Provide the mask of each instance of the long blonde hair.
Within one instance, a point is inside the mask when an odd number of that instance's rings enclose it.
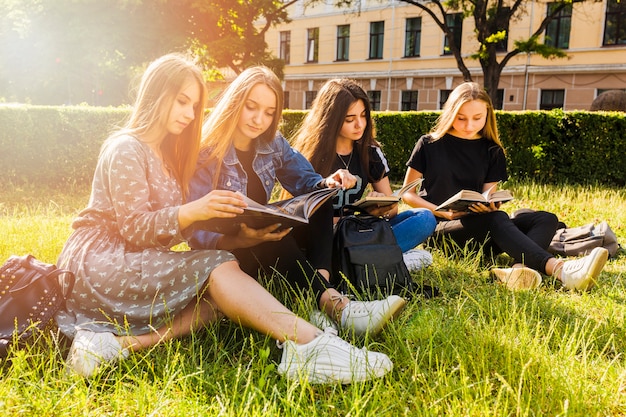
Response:
[[[202,133],[201,152],[205,155],[209,154],[212,161],[222,161],[233,140],[233,136],[240,118],[243,107],[252,89],[259,84],[264,84],[273,91],[276,97],[276,107],[272,123],[268,129],[259,136],[256,140],[267,142],[274,140],[282,116],[283,106],[283,90],[279,79],[269,68],[262,66],[255,66],[244,70],[226,89],[222,94],[204,124]],[[215,185],[218,179],[222,164],[218,162],[213,180]],[[208,163],[204,159],[200,163]]]
[[[194,173],[200,145],[202,121],[206,104],[207,91],[201,70],[192,57],[184,54],[174,53],[162,56],[149,64],[141,79],[132,111],[126,125],[111,137],[118,137],[124,135],[131,135],[141,140],[143,135],[155,129],[164,129],[164,125],[167,121],[174,101],[189,78],[195,80],[200,88],[200,100],[194,111],[194,120],[178,135],[167,134],[161,145],[164,163],[171,171],[181,188],[183,199],[187,198],[189,182]]]
[[[434,140],[440,139],[451,129],[455,119],[462,105],[468,102],[476,100],[482,101],[486,104],[487,112],[485,127],[480,132],[481,136],[492,141],[502,148],[503,147],[499,138],[495,113],[491,99],[485,90],[478,83],[472,82],[464,82],[455,88],[451,93],[444,105],[442,113],[437,120],[435,126],[430,134]]]

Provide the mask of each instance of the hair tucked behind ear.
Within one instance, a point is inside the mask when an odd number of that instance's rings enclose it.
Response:
[[[195,80],[200,88],[200,100],[194,111],[194,120],[183,131],[180,135],[167,135],[161,146],[164,162],[180,185],[185,199],[188,193],[188,186],[195,169],[200,144],[202,124],[207,95],[204,81],[201,70],[192,57],[184,54],[172,53],[158,58],[148,66],[141,79],[132,111],[128,121],[124,127],[112,136],[131,135],[142,141],[143,136],[154,129],[163,129],[168,119],[174,101],[181,90],[189,80]]]
[[[477,83],[471,82],[464,82],[455,88],[451,93],[444,105],[442,113],[437,120],[436,124],[430,134],[435,140],[441,138],[450,130],[455,119],[461,107],[466,103],[476,100],[486,103],[487,113],[485,127],[480,132],[481,136],[490,140],[503,147],[500,141],[497,126],[494,108],[491,99],[484,88]]]
[[[369,172],[369,148],[373,145],[379,146],[375,139],[375,131],[371,114],[371,106],[367,94],[356,81],[348,79],[333,79],[326,82],[319,91],[313,103],[302,124],[295,135],[294,148],[301,152],[312,164],[316,171],[325,176],[330,175],[336,155],[336,141],[339,135],[349,109],[356,101],[361,100],[364,105],[367,123],[362,138],[353,144],[361,158],[360,162],[364,172]],[[371,182],[376,182],[381,179],[370,179]]]
[[[276,97],[276,109],[272,123],[269,128],[256,139],[267,142],[272,141],[276,134],[282,115],[284,94],[278,77],[268,68],[260,66],[245,69],[224,91],[205,122],[203,127],[201,148],[210,152],[210,159],[216,161],[222,161],[233,140],[233,135],[242,112],[243,107],[253,87],[259,84],[264,84],[273,91]],[[216,172],[214,176],[214,183],[217,181],[221,164],[218,163]]]

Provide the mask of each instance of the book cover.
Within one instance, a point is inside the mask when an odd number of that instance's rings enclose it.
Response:
[[[366,209],[373,206],[382,207],[398,203],[401,201],[401,196],[408,191],[414,188],[419,188],[424,178],[418,178],[392,193],[391,195],[387,196],[366,196],[362,198],[351,205]]]
[[[301,225],[308,224],[310,216],[325,202],[337,194],[339,190],[332,188],[324,188],[285,200],[273,202],[266,205],[260,204],[242,194],[243,198],[247,205],[243,213],[231,218],[217,218],[196,222],[194,227],[224,234],[234,235],[238,233],[242,222],[252,229],[258,229],[279,223],[280,230]]]

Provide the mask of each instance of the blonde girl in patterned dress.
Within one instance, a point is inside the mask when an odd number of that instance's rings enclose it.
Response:
[[[239,323],[275,338],[283,349],[279,372],[289,378],[308,378],[310,382],[348,382],[382,376],[393,368],[387,355],[356,348],[329,331],[323,332],[287,309],[250,276],[241,271],[233,255],[223,250],[173,251],[172,247],[186,241],[190,226],[196,221],[217,217],[231,217],[242,211],[243,202],[231,191],[213,191],[192,202],[187,202],[188,184],[196,164],[199,146],[206,91],[201,72],[191,59],[179,54],[168,54],[151,63],[141,80],[135,104],[126,126],[109,137],[103,145],[95,171],[89,203],[73,223],[73,231],[60,254],[58,264],[76,274],[76,282],[65,309],[56,316],[60,330],[73,340],[67,360],[68,367],[83,376],[92,376],[104,365],[126,357],[132,352],[150,347],[160,342],[185,335],[225,316]]]

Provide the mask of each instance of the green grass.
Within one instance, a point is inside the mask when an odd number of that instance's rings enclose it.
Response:
[[[187,338],[170,342],[137,354],[88,381],[65,372],[63,361],[68,342],[54,333],[43,334],[36,344],[14,353],[0,364],[0,411],[10,416],[73,416],[96,415],[125,416],[202,416],[206,415],[285,416],[601,416],[626,415],[626,370],[623,353],[626,348],[626,294],[625,287],[626,255],[608,262],[597,288],[588,293],[569,293],[548,277],[537,291],[512,293],[493,283],[477,255],[466,252],[450,258],[435,250],[433,267],[414,275],[415,280],[439,286],[443,295],[434,300],[413,299],[401,316],[378,337],[352,340],[355,344],[386,352],[396,364],[390,376],[374,381],[349,385],[314,386],[289,382],[274,372],[281,354],[271,339],[225,321]],[[3,190],[0,205],[0,257],[30,253],[44,261],[53,263],[70,231],[71,218],[87,203],[88,193],[81,191],[52,196],[35,188]],[[595,186],[542,186],[526,183],[508,183],[517,200],[506,205],[508,212],[524,206],[556,212],[563,222],[573,226],[606,219],[624,244],[626,233],[626,191]],[[269,286],[299,314],[306,315],[311,303]]]

